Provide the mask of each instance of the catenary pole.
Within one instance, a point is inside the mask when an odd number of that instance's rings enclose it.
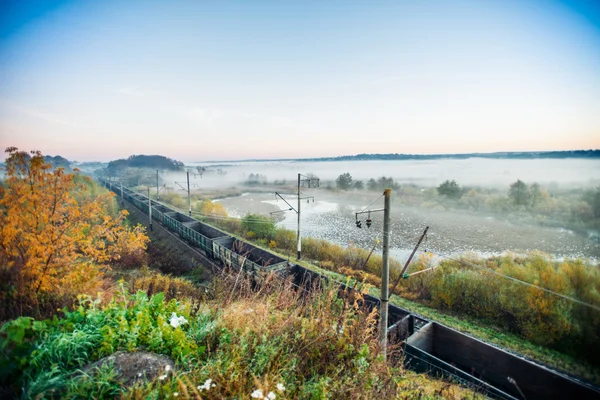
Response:
[[[390,231],[390,205],[391,189],[387,188],[384,192],[384,215],[383,238],[382,272],[381,294],[380,307],[380,326],[379,339],[382,353],[385,361],[387,354],[387,335],[389,294],[389,253]]]
[[[152,221],[152,210],[150,194],[150,186],[147,187],[148,191],[148,210],[149,220],[149,230],[151,231],[153,230]]]
[[[300,191],[301,179],[301,175],[299,172],[298,177],[298,189],[297,196],[298,200],[297,207],[298,205],[297,212],[297,255],[298,255],[297,259],[300,260],[301,258],[301,195]]]
[[[189,171],[186,171],[187,177],[187,182],[188,200],[188,206],[189,214],[190,218],[192,216],[191,203],[190,183],[189,180]]]

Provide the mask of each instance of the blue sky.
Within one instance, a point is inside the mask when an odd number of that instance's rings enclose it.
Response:
[[[80,160],[107,160],[135,154],[162,154],[186,161],[223,159],[309,157],[365,153],[449,153],[600,148],[600,2],[596,1],[351,1],[336,2],[216,1],[4,1],[0,1],[0,144]]]

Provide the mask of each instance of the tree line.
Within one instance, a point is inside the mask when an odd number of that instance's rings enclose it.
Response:
[[[155,169],[177,171],[183,169],[184,163],[164,156],[156,155],[132,155],[126,159],[122,159],[111,161],[106,168],[107,172],[113,174],[113,175],[127,168],[150,168]]]
[[[377,179],[371,178],[366,183],[360,180],[354,180],[351,174],[347,172],[338,176],[335,181],[336,187],[337,189],[346,191],[349,190],[361,190],[365,189],[373,191],[381,191],[387,188],[398,190],[400,189],[400,184],[390,177],[381,176]]]

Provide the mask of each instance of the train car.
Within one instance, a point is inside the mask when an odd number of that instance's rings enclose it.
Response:
[[[388,337],[391,343],[402,343],[405,365],[414,370],[457,380],[484,392],[490,397],[506,399],[540,399],[563,398],[600,399],[600,389],[529,361],[435,322],[431,322],[417,314],[390,304],[389,308]],[[318,286],[322,281],[329,282],[328,278],[298,265],[290,264],[280,257],[229,235],[209,225],[196,220],[159,203],[152,200],[153,218],[161,222],[163,226],[189,243],[201,249],[210,257],[227,266],[244,270],[257,275],[275,271],[282,274],[292,274],[295,285],[301,287]],[[123,197],[146,215],[148,211],[148,198],[123,187]],[[371,309],[379,307],[379,299],[369,295],[363,295],[364,306]],[[106,187],[120,194],[120,188],[104,180]],[[352,290],[345,285],[339,284],[341,291]]]
[[[157,202],[153,201],[152,202],[152,215],[153,219],[160,223],[162,226],[164,223],[164,214],[169,212],[173,212],[173,210]]]
[[[207,224],[194,220],[194,221],[182,223],[188,230],[188,235],[190,239],[190,243],[204,251],[207,256],[214,259],[215,257],[213,249],[213,241],[230,237],[229,235]]]
[[[554,399],[574,398],[579,399],[600,399],[600,392],[591,387],[566,376],[512,354],[438,323],[430,322],[407,338],[404,346],[407,366],[414,370],[459,378],[468,384],[474,384],[483,388],[491,396],[499,398]]]
[[[279,272],[286,269],[288,263],[286,260],[267,251],[259,248],[243,241],[232,237],[227,237],[213,240],[213,253],[223,264],[223,265],[237,269],[241,268],[249,272],[258,272],[262,273]]]
[[[194,219],[182,213],[175,211],[170,211],[163,214],[164,225],[171,231],[187,241],[189,241],[191,235],[182,223],[195,221]]]

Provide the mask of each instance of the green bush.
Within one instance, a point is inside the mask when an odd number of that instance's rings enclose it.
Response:
[[[259,239],[272,240],[275,238],[276,232],[275,221],[269,217],[263,215],[255,214],[248,214],[242,219],[241,223],[241,227],[244,231],[248,233],[252,232],[253,233],[252,237]]]
[[[236,276],[222,275],[209,290],[216,299],[193,307],[188,301],[166,300],[161,292],[149,298],[144,292],[129,294],[123,284],[106,307],[99,308],[99,302],[84,298],[74,311],[63,310],[64,318],[41,322],[26,318],[8,322],[1,327],[2,365],[6,359],[17,361],[5,382],[24,398],[164,398],[177,396],[211,398],[249,398],[251,393],[261,391],[265,397],[271,391],[279,398],[316,398],[323,396],[330,398],[401,398],[415,395],[426,398],[447,389],[448,383],[433,381],[396,367],[389,367],[378,355],[376,312],[365,313],[356,308],[354,298],[346,294],[340,297],[335,286],[310,293],[301,298],[299,293],[292,290],[290,281],[267,280],[254,292],[237,292],[231,297],[232,282],[237,280]],[[129,388],[123,388],[114,366],[107,362],[93,374],[81,372],[85,366],[116,351],[135,351],[141,349],[168,355],[177,360],[173,376],[160,376],[152,382],[139,383]],[[453,385],[448,394],[455,399],[473,395]],[[173,313],[188,321],[175,327],[169,320]],[[409,388],[394,378],[402,376],[412,381]],[[251,283],[242,279],[238,286],[250,287]]]

